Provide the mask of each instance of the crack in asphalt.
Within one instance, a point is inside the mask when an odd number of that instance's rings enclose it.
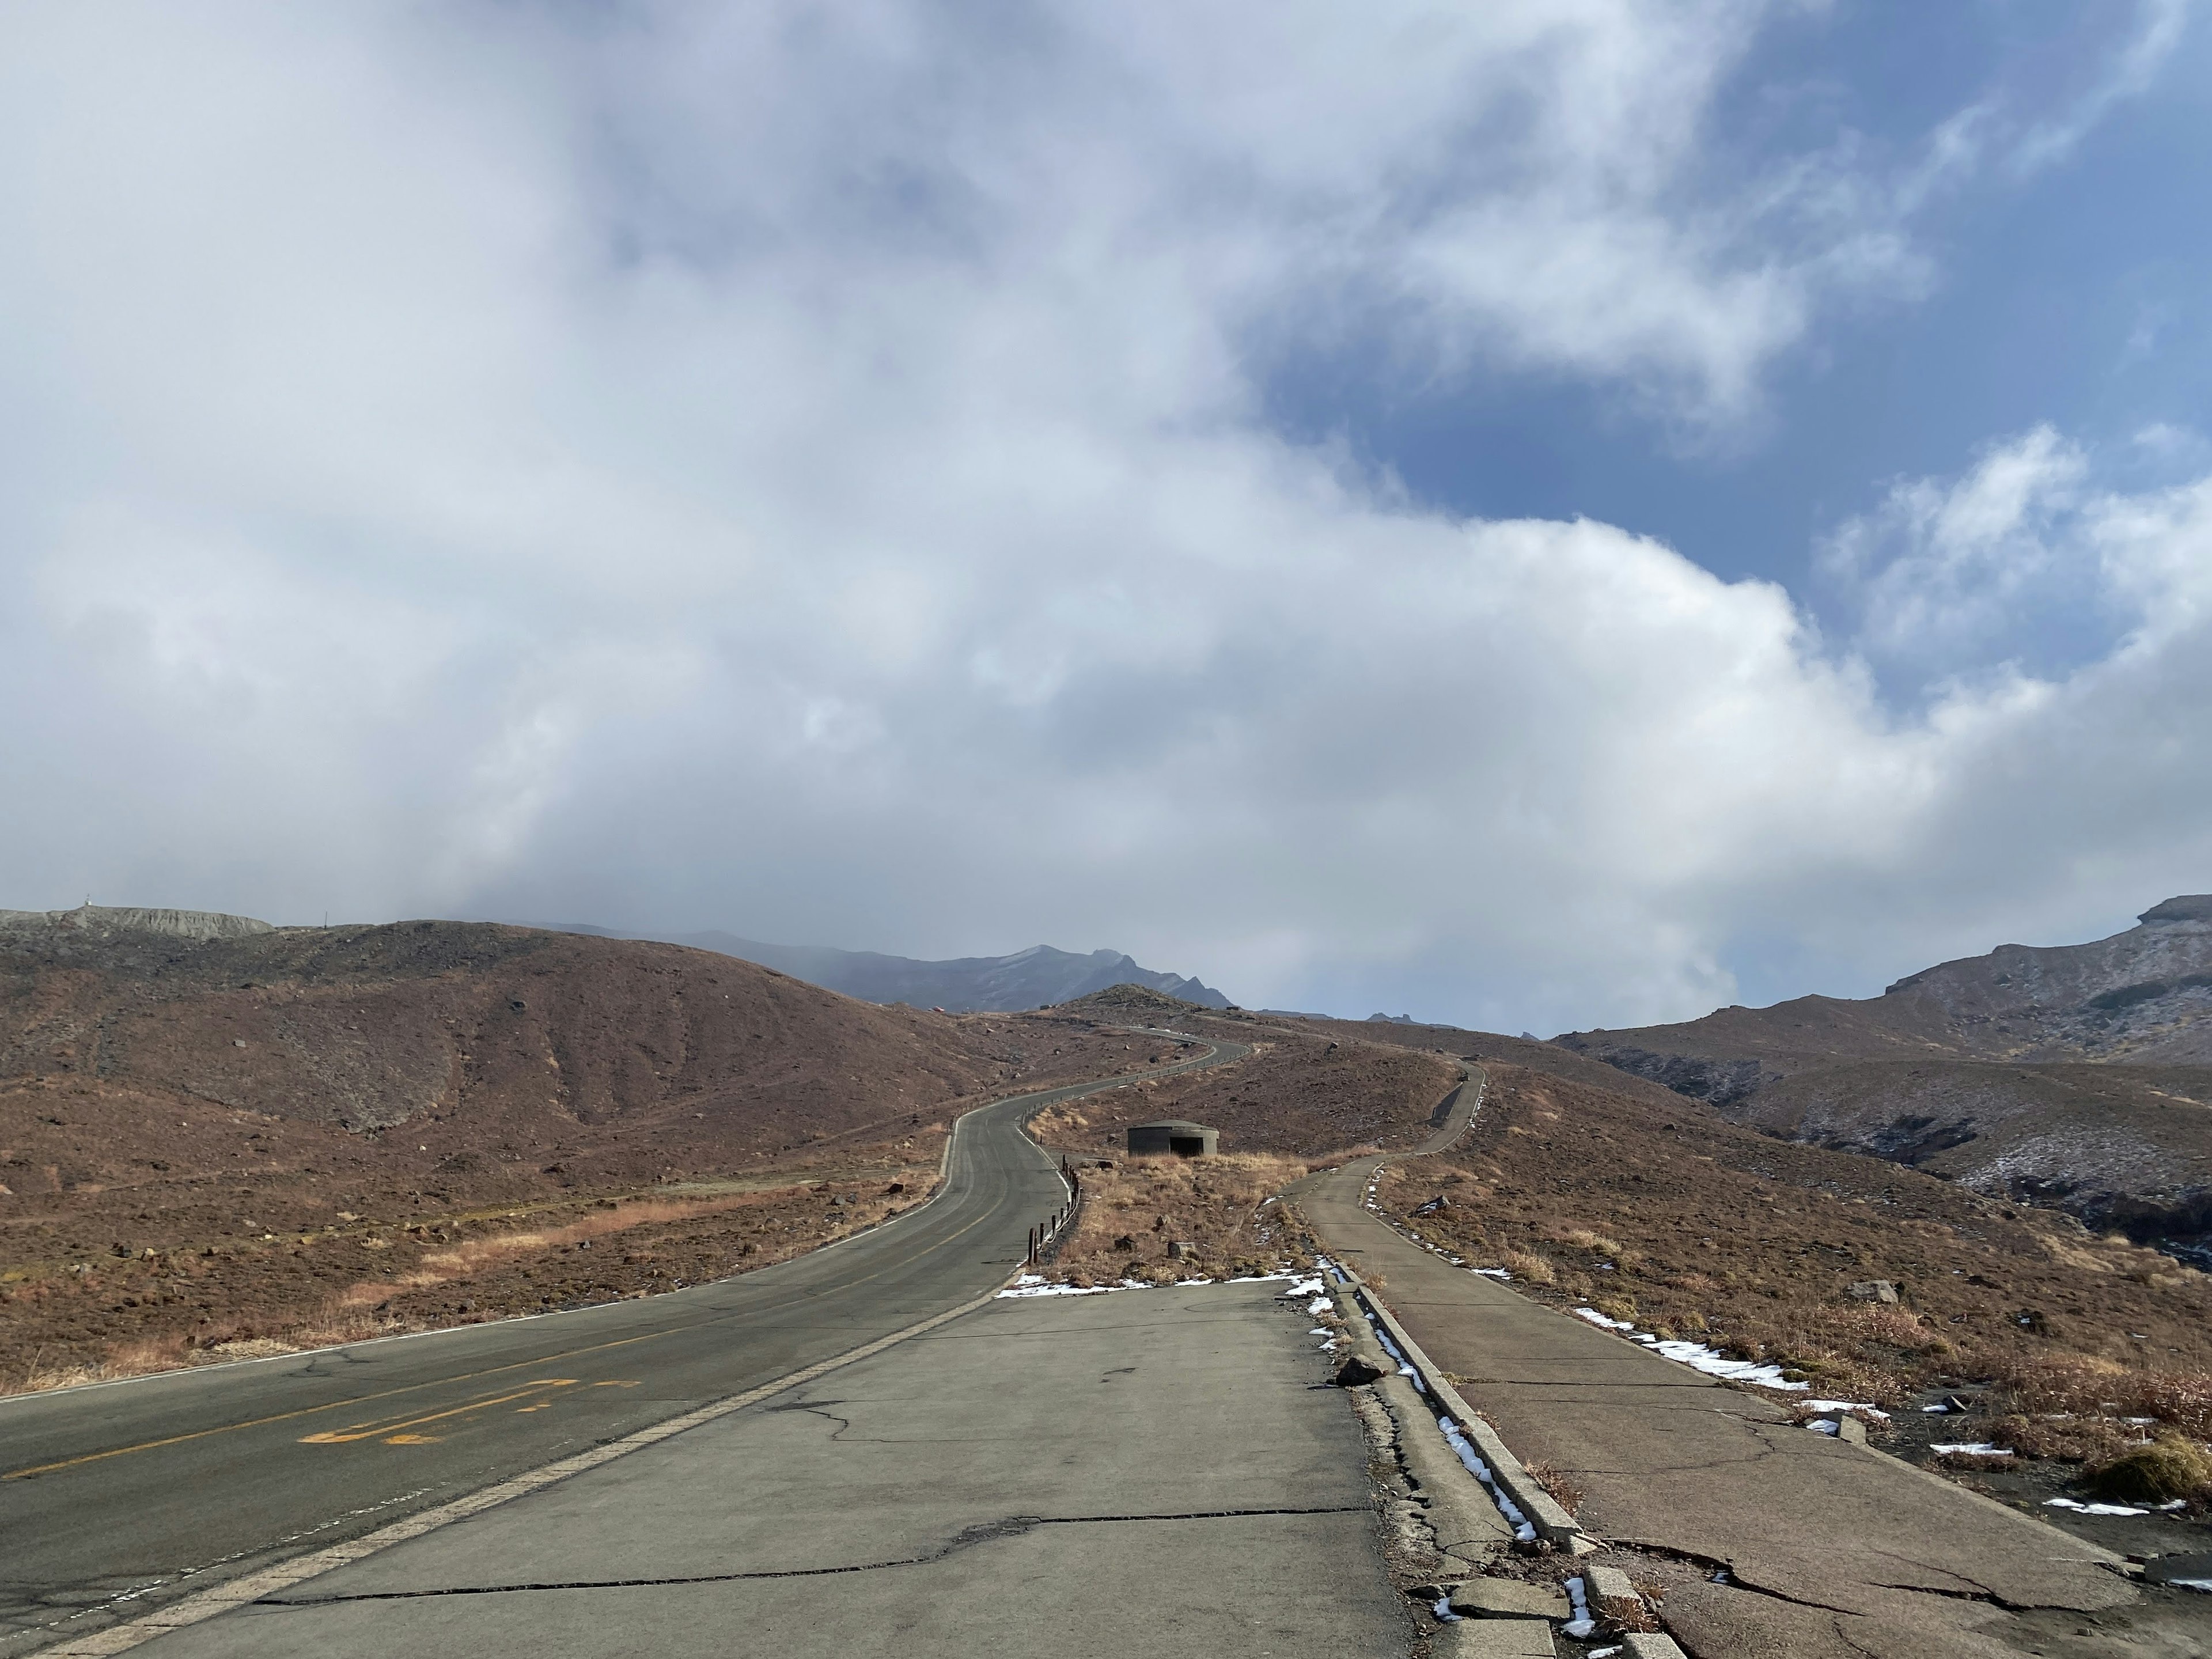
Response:
[[[838,1443],[852,1427],[851,1421],[828,1410],[828,1407],[848,1403],[841,1399],[817,1402],[803,1401],[773,1406],[767,1408],[771,1413],[786,1413],[800,1412],[817,1416],[837,1425],[829,1438],[832,1443]]]
[[[1726,1573],[1728,1581],[1718,1588],[1740,1589],[1788,1604],[1849,1617],[1863,1616],[1850,1609],[1799,1597],[1744,1578],[1737,1564],[1680,1547],[1647,1540],[1617,1539],[1609,1540],[1607,1547],[1676,1560],[1711,1573]]]
[[[1166,1513],[1063,1516],[1010,1516],[967,1528],[938,1548],[920,1555],[848,1565],[602,1580],[550,1581],[338,1594],[318,1596],[260,1598],[250,1606],[297,1608],[358,1602],[541,1591],[661,1587],[854,1574],[897,1567],[932,1565],[969,1547],[1050,1526],[1370,1513],[1369,1504],[1313,1507],[1279,1507]]]

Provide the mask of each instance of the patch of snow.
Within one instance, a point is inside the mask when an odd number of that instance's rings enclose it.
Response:
[[[1499,1268],[1476,1267],[1469,1270],[1476,1274],[1502,1280],[1510,1280],[1511,1276],[1509,1271]]]
[[[1614,1320],[1591,1308],[1577,1306],[1573,1311],[1579,1316],[1593,1323],[1607,1329],[1625,1331],[1634,1329],[1632,1322]]]
[[[1440,1623],[1462,1622],[1463,1618],[1450,1610],[1449,1593],[1437,1597],[1432,1609],[1433,1615]]]
[[[1838,1425],[1833,1419],[1819,1419],[1807,1423],[1804,1426],[1814,1431],[1831,1436],[1839,1435]]]
[[[2087,1515],[2109,1516],[2139,1516],[2156,1510],[2169,1511],[2185,1506],[2185,1500],[2154,1506],[2136,1506],[2101,1503],[2083,1503],[2071,1498],[2061,1497],[2045,1500],[2045,1506],[2060,1508]]]
[[[2169,1586],[2207,1593],[2212,1593],[2212,1578],[2175,1578],[2162,1581]]]
[[[1803,1403],[1812,1411],[1826,1413],[1837,1412],[1851,1412],[1863,1413],[1886,1421],[1889,1419],[1889,1413],[1868,1403],[1838,1400],[1815,1399]]]
[[[1708,1375],[1784,1391],[1808,1390],[1809,1383],[1784,1380],[1779,1365],[1729,1359],[1705,1345],[1679,1340],[1668,1340],[1650,1343],[1655,1352]]]
[[[1530,1542],[1535,1539],[1535,1528],[1496,1481],[1494,1474],[1468,1439],[1461,1425],[1449,1418],[1439,1418],[1437,1425],[1462,1463],[1483,1484],[1501,1514],[1514,1528],[1517,1541]]]
[[[1321,1296],[1314,1298],[1308,1307],[1309,1316],[1316,1316],[1328,1312],[1333,1311],[1334,1304],[1330,1298],[1325,1296]]]
[[[1027,1284],[1002,1290],[996,1294],[1000,1298],[1016,1298],[1065,1296],[1085,1296],[1107,1293],[1115,1288],[1141,1288],[1136,1285],[1077,1287],[1069,1284]]]
[[[1624,1647],[1617,1645],[1592,1650],[1588,1659],[1612,1659],[1626,1651]]]
[[[1595,1624],[1589,1613],[1583,1580],[1578,1576],[1565,1580],[1564,1586],[1571,1601],[1574,1618],[1561,1626],[1561,1633],[1577,1640],[1585,1639],[1594,1633]]]
[[[1298,1279],[1282,1294],[1286,1297],[1309,1297],[1318,1293],[1323,1289],[1322,1279],[1317,1275]]]
[[[1939,1455],[1979,1456],[2010,1456],[2017,1455],[2012,1449],[2002,1448],[1991,1443],[1959,1443],[1931,1444],[1929,1449]]]

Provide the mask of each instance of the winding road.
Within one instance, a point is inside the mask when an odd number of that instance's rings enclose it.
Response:
[[[1242,1059],[1249,1048],[1182,1038],[1204,1052],[1164,1066],[1008,1098],[966,1114],[954,1127],[943,1187],[931,1201],[884,1225],[781,1265],[648,1299],[0,1401],[0,1656],[80,1641],[208,1587],[353,1538],[934,1321],[995,1290],[1021,1265],[1028,1230],[1066,1199],[1053,1159],[1023,1132],[1041,1109],[1139,1080]]]

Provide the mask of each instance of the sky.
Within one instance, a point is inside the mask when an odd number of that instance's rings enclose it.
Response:
[[[453,915],[698,931],[932,957],[1109,945],[1259,1006],[1400,1013],[1507,1031],[1631,1025],[1807,993],[1861,996],[1937,959],[2112,933],[2157,899],[2212,886],[2212,21],[2192,2],[1494,0],[1480,7],[860,3],[25,4],[0,27],[0,907],[167,904],[304,923]]]

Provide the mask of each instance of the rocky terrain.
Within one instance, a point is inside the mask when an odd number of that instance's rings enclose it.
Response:
[[[1814,1396],[1856,1399],[1889,1411],[1870,1431],[1891,1451],[2127,1552],[2204,1550],[2212,1508],[2212,1276],[2059,1208],[2027,1206],[1860,1151],[1784,1140],[1705,1103],[1554,1043],[1436,1026],[1277,1018],[1283,1031],[1468,1057],[1484,1066],[1492,1085],[1468,1136],[1449,1153],[1389,1165],[1377,1199],[1387,1217],[1475,1266],[1505,1273],[1520,1292],[1778,1369]],[[2182,1508],[2110,1517],[2051,1509],[2047,1499],[2144,1501],[2144,1464],[2185,1466],[2156,1497]],[[1250,1253],[1270,1225],[1264,1216],[1224,1237],[1224,1248]],[[2000,1447],[2003,1456],[1944,1455],[1935,1447],[1968,1443]]]
[[[1761,1009],[1732,1007],[1680,1025],[1563,1035],[1560,1046],[1718,1109],[1731,1119],[1780,1137],[1881,1157],[2014,1202],[2060,1206],[2088,1224],[2212,1266],[2212,896],[2172,898],[2144,912],[2137,927],[2089,945],[2044,948],[2011,945],[1911,975],[1865,1001],[1808,997]]]
[[[665,936],[666,941],[733,956],[863,1000],[962,1012],[1021,1012],[1065,1003],[1112,987],[1133,983],[1198,1006],[1218,1009],[1229,1006],[1228,998],[1194,978],[1143,968],[1124,953],[1105,949],[1079,955],[1042,945],[1006,956],[932,961],[826,947],[774,945],[714,931]],[[567,930],[615,938],[605,930],[578,926]]]
[[[933,1182],[943,1134],[959,1109],[1019,1087],[1136,1067],[1147,1045],[1080,1021],[937,1014],[861,1004],[743,961],[701,951],[484,924],[422,921],[371,927],[278,929],[243,918],[92,908],[58,913],[0,912],[0,1389],[161,1362],[245,1341],[291,1340],[375,1316],[418,1322],[534,1308],[573,1294],[623,1294],[815,1243]],[[586,1244],[613,1224],[718,1230],[721,1243],[683,1255]],[[548,1276],[533,1258],[566,1250],[572,1271]]]

